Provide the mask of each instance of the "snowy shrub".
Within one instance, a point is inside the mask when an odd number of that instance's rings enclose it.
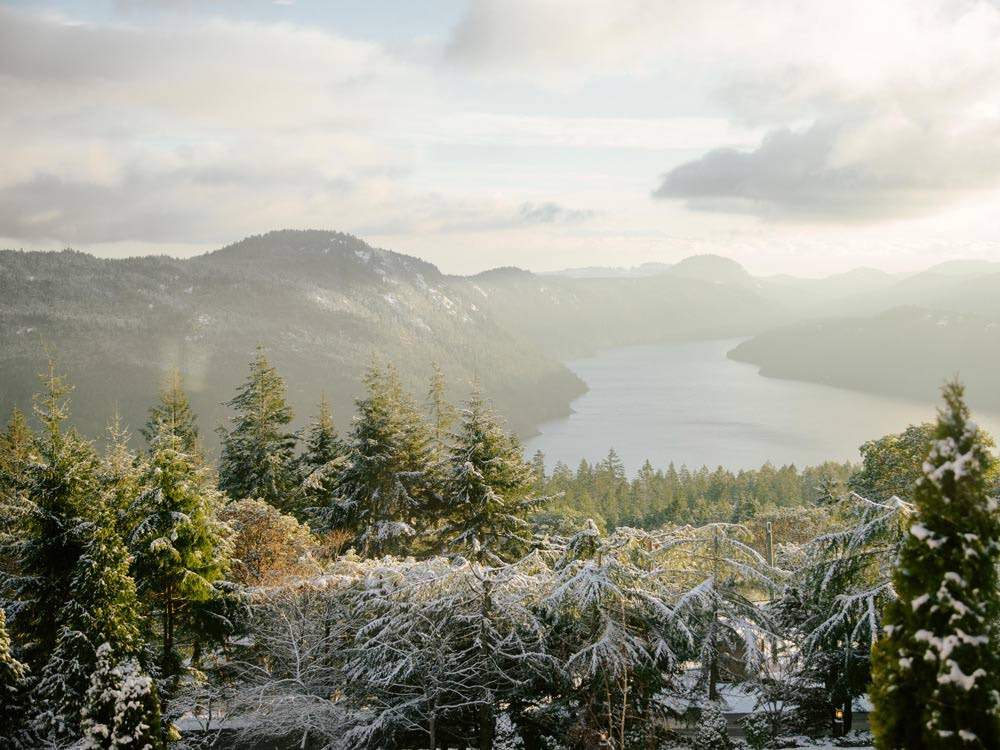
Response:
[[[730,750],[732,743],[729,737],[727,721],[718,703],[708,703],[702,710],[696,733],[691,742],[692,750]]]

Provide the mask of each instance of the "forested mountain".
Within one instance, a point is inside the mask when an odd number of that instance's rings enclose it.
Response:
[[[395,362],[407,386],[422,394],[434,361],[440,364],[456,398],[465,394],[477,377],[518,432],[529,434],[537,423],[566,413],[569,402],[586,388],[559,360],[606,346],[705,336],[752,334],[779,320],[779,308],[752,292],[670,275],[631,279],[549,279],[515,269],[500,269],[471,277],[447,276],[425,261],[370,246],[355,237],[328,231],[276,231],[186,261],[156,256],[109,261],[81,253],[0,252],[0,412],[28,406],[46,357],[52,355],[78,388],[74,420],[88,433],[99,434],[109,413],[117,408],[128,424],[142,424],[151,395],[167,369],[176,365],[184,376],[195,408],[202,414],[209,448],[213,445],[211,430],[224,417],[222,407],[258,343],[294,386],[289,396],[300,426],[325,392],[341,422],[349,420],[363,368],[373,356]]]
[[[904,396],[925,400],[932,400],[942,381],[957,374],[967,386],[970,401],[977,409],[1000,410],[1000,391],[997,387],[997,376],[1000,371],[1000,324],[994,319],[970,314],[917,307],[900,307],[874,316],[831,319],[798,324],[761,334],[741,344],[729,353],[730,358],[759,365],[762,375],[818,382],[865,391]]]

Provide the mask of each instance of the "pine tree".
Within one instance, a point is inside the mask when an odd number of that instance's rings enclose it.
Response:
[[[438,363],[434,362],[432,366],[433,370],[426,399],[433,437],[436,445],[443,451],[447,450],[446,442],[452,427],[458,419],[458,415],[453,405],[447,400],[445,379],[442,371]]]
[[[325,514],[325,523],[331,527],[348,528],[356,534],[355,540],[367,554],[399,553],[409,549],[411,539],[424,526],[432,526],[440,513],[439,481],[430,431],[407,393],[403,390],[396,372],[391,368],[383,370],[373,364],[363,379],[368,393],[357,401],[357,414],[351,436],[348,460],[337,481],[339,489],[337,501]]]
[[[297,486],[294,454],[297,436],[285,429],[294,416],[286,401],[286,387],[284,381],[266,359],[262,348],[258,348],[257,353],[250,366],[250,374],[236,396],[225,404],[235,411],[232,429],[227,432],[221,428],[222,452],[219,468],[219,488],[232,499],[259,498],[283,510],[292,503]]]
[[[529,512],[539,506],[544,500],[530,496],[534,478],[531,467],[523,460],[522,449],[517,439],[505,431],[498,416],[476,391],[462,410],[460,427],[452,439],[450,475],[446,483],[446,495],[450,504],[448,519],[441,535],[447,548],[464,550],[475,559],[493,564],[522,553],[529,543],[531,530],[526,518]]]
[[[329,508],[336,498],[337,478],[346,460],[346,447],[338,435],[333,421],[328,400],[324,396],[320,401],[318,414],[309,426],[304,443],[304,450],[299,459],[300,489],[300,498],[297,504],[300,519],[312,509]]]
[[[98,481],[103,502],[111,511],[120,534],[124,535],[134,524],[130,516],[135,510],[134,505],[136,499],[142,491],[141,483],[144,470],[143,461],[130,447],[130,433],[116,414],[107,428],[107,447],[101,459],[98,474]]]
[[[159,702],[153,681],[142,669],[135,659],[118,660],[111,646],[105,643],[98,648],[96,665],[83,703],[82,716],[83,740],[82,747],[86,750],[158,750],[164,747]]]
[[[885,611],[885,635],[873,652],[873,727],[877,746],[883,750],[937,748],[1000,748],[1000,595],[996,565],[1000,560],[1000,504],[988,495],[986,476],[994,461],[985,446],[983,434],[970,419],[959,383],[948,383],[943,390],[945,406],[940,410],[931,446],[913,493],[917,516],[904,540],[893,580],[898,597]]]
[[[80,438],[74,430],[64,431],[63,425],[68,416],[68,395],[71,390],[55,372],[52,364],[44,377],[45,393],[35,399],[34,410],[43,428],[34,441],[21,477],[15,519],[5,531],[4,551],[14,562],[17,574],[5,578],[6,594],[15,605],[10,626],[12,635],[21,648],[28,666],[37,675],[55,648],[60,632],[57,614],[73,595],[73,576],[89,535],[89,525],[94,509],[99,505],[98,460],[91,444]]]
[[[168,373],[160,387],[158,402],[149,409],[149,418],[140,432],[149,444],[164,429],[169,433],[177,435],[181,441],[181,449],[190,455],[200,455],[199,430],[197,424],[197,417],[191,408],[189,400],[183,386],[183,380],[179,369],[173,368]]]
[[[93,521],[85,525],[89,537],[77,562],[72,579],[72,593],[55,619],[59,626],[59,637],[55,648],[41,672],[32,700],[38,713],[34,721],[38,735],[56,743],[77,738],[80,732],[80,709],[97,661],[98,648],[106,643],[117,659],[131,658],[140,654],[143,644],[140,634],[140,616],[135,584],[129,574],[129,555],[116,530],[113,517],[108,509],[102,507],[95,512]]]
[[[161,431],[151,444],[152,451],[144,480],[145,490],[136,503],[136,524],[129,537],[134,557],[132,569],[143,601],[157,616],[160,622],[162,664],[165,674],[174,674],[178,666],[177,649],[179,633],[193,634],[199,630],[197,605],[217,599],[222,595],[216,584],[223,579],[228,565],[227,529],[216,517],[222,499],[216,489],[209,468],[182,450],[182,437],[170,431],[168,425],[161,425]]]
[[[10,638],[6,626],[6,617],[4,609],[0,607],[0,747],[17,748],[22,746],[27,693],[27,667],[13,657]]]

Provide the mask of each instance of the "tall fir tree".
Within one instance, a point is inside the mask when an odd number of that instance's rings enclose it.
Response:
[[[24,746],[25,713],[27,706],[27,668],[15,658],[12,652],[11,641],[6,625],[6,615],[4,609],[0,606],[0,747],[9,748],[20,748]]]
[[[432,372],[426,400],[433,438],[437,446],[443,451],[447,451],[447,442],[452,428],[458,419],[458,415],[453,405],[447,400],[446,389],[446,383],[442,369],[435,361],[432,365]]]
[[[99,501],[98,459],[93,447],[73,430],[63,430],[69,413],[68,396],[71,390],[56,373],[52,363],[44,379],[45,392],[35,398],[34,411],[43,428],[33,442],[29,460],[25,462],[19,484],[16,516],[5,531],[4,552],[14,561],[15,575],[5,576],[5,593],[14,606],[9,627],[29,666],[36,675],[48,660],[56,646],[60,631],[57,614],[73,595],[73,576],[89,535],[89,525]]]
[[[395,369],[372,365],[364,377],[367,394],[357,401],[357,411],[351,436],[348,460],[338,478],[338,498],[327,512],[326,521],[329,526],[350,529],[355,535],[355,541],[367,554],[402,553],[410,548],[411,540],[422,528],[433,526],[440,512],[439,480],[430,431],[411,398],[403,389]]]
[[[161,384],[157,403],[149,408],[149,418],[140,432],[149,444],[163,429],[178,436],[181,442],[181,450],[192,456],[201,455],[197,418],[190,405],[189,399],[183,385],[183,381],[180,371],[174,367],[168,373]]]
[[[181,634],[196,638],[204,628],[198,617],[206,613],[203,605],[224,596],[217,585],[224,578],[228,565],[228,529],[216,516],[223,500],[216,488],[209,468],[182,450],[182,437],[174,433],[165,425],[161,425],[161,432],[153,440],[144,483],[146,488],[136,503],[135,526],[130,532],[129,541],[134,555],[132,569],[143,601],[160,624],[159,632],[162,667],[165,674],[175,674],[179,667],[178,646]]]
[[[460,424],[452,440],[450,471],[445,487],[449,505],[447,521],[442,531],[442,537],[446,548],[463,550],[476,560],[494,564],[523,553],[530,542],[531,529],[526,517],[544,501],[531,494],[535,478],[532,467],[524,461],[522,448],[517,438],[506,432],[499,418],[478,392],[474,392],[462,411]]]
[[[266,358],[262,348],[258,347],[256,355],[250,366],[250,373],[235,397],[225,404],[235,412],[232,429],[228,431],[220,428],[222,451],[219,468],[219,488],[232,499],[258,498],[283,510],[292,504],[297,488],[295,459],[296,435],[286,429],[294,415],[287,403],[285,382]]]
[[[42,670],[33,694],[33,705],[37,712],[34,722],[38,736],[47,742],[56,744],[74,740],[80,736],[80,710],[98,659],[98,649],[104,644],[118,660],[138,657],[144,647],[140,632],[140,613],[135,584],[129,573],[129,554],[116,529],[113,515],[107,507],[100,507],[84,528],[89,537],[76,564],[72,578],[72,593],[55,618],[60,628],[56,646]]]
[[[948,748],[981,749],[1000,747],[1000,595],[997,570],[1000,554],[1000,504],[989,496],[986,478],[993,461],[980,430],[970,421],[961,384],[951,382],[943,388],[945,406],[940,410],[929,452],[912,495],[917,514],[902,545],[893,581],[899,599],[886,606],[884,635],[873,651],[873,730],[879,750]]]
[[[306,432],[303,452],[299,459],[300,486],[296,514],[301,520],[313,509],[330,507],[336,498],[337,478],[346,460],[346,447],[337,433],[328,401],[324,396],[320,401],[318,415],[313,419]]]

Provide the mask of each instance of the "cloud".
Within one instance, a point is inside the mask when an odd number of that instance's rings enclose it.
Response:
[[[546,202],[540,203],[526,202],[519,207],[517,214],[518,222],[526,224],[548,224],[577,223],[593,218],[595,213],[589,210],[578,210],[568,209],[554,202]]]
[[[960,137],[937,124],[875,114],[846,120],[822,120],[803,130],[778,129],[769,133],[755,150],[717,149],[668,171],[653,194],[658,199],[685,199],[690,207],[700,210],[750,213],[772,218],[874,220],[918,215],[937,210],[975,191],[988,190],[1000,182],[1000,129],[992,125],[970,130]]]

